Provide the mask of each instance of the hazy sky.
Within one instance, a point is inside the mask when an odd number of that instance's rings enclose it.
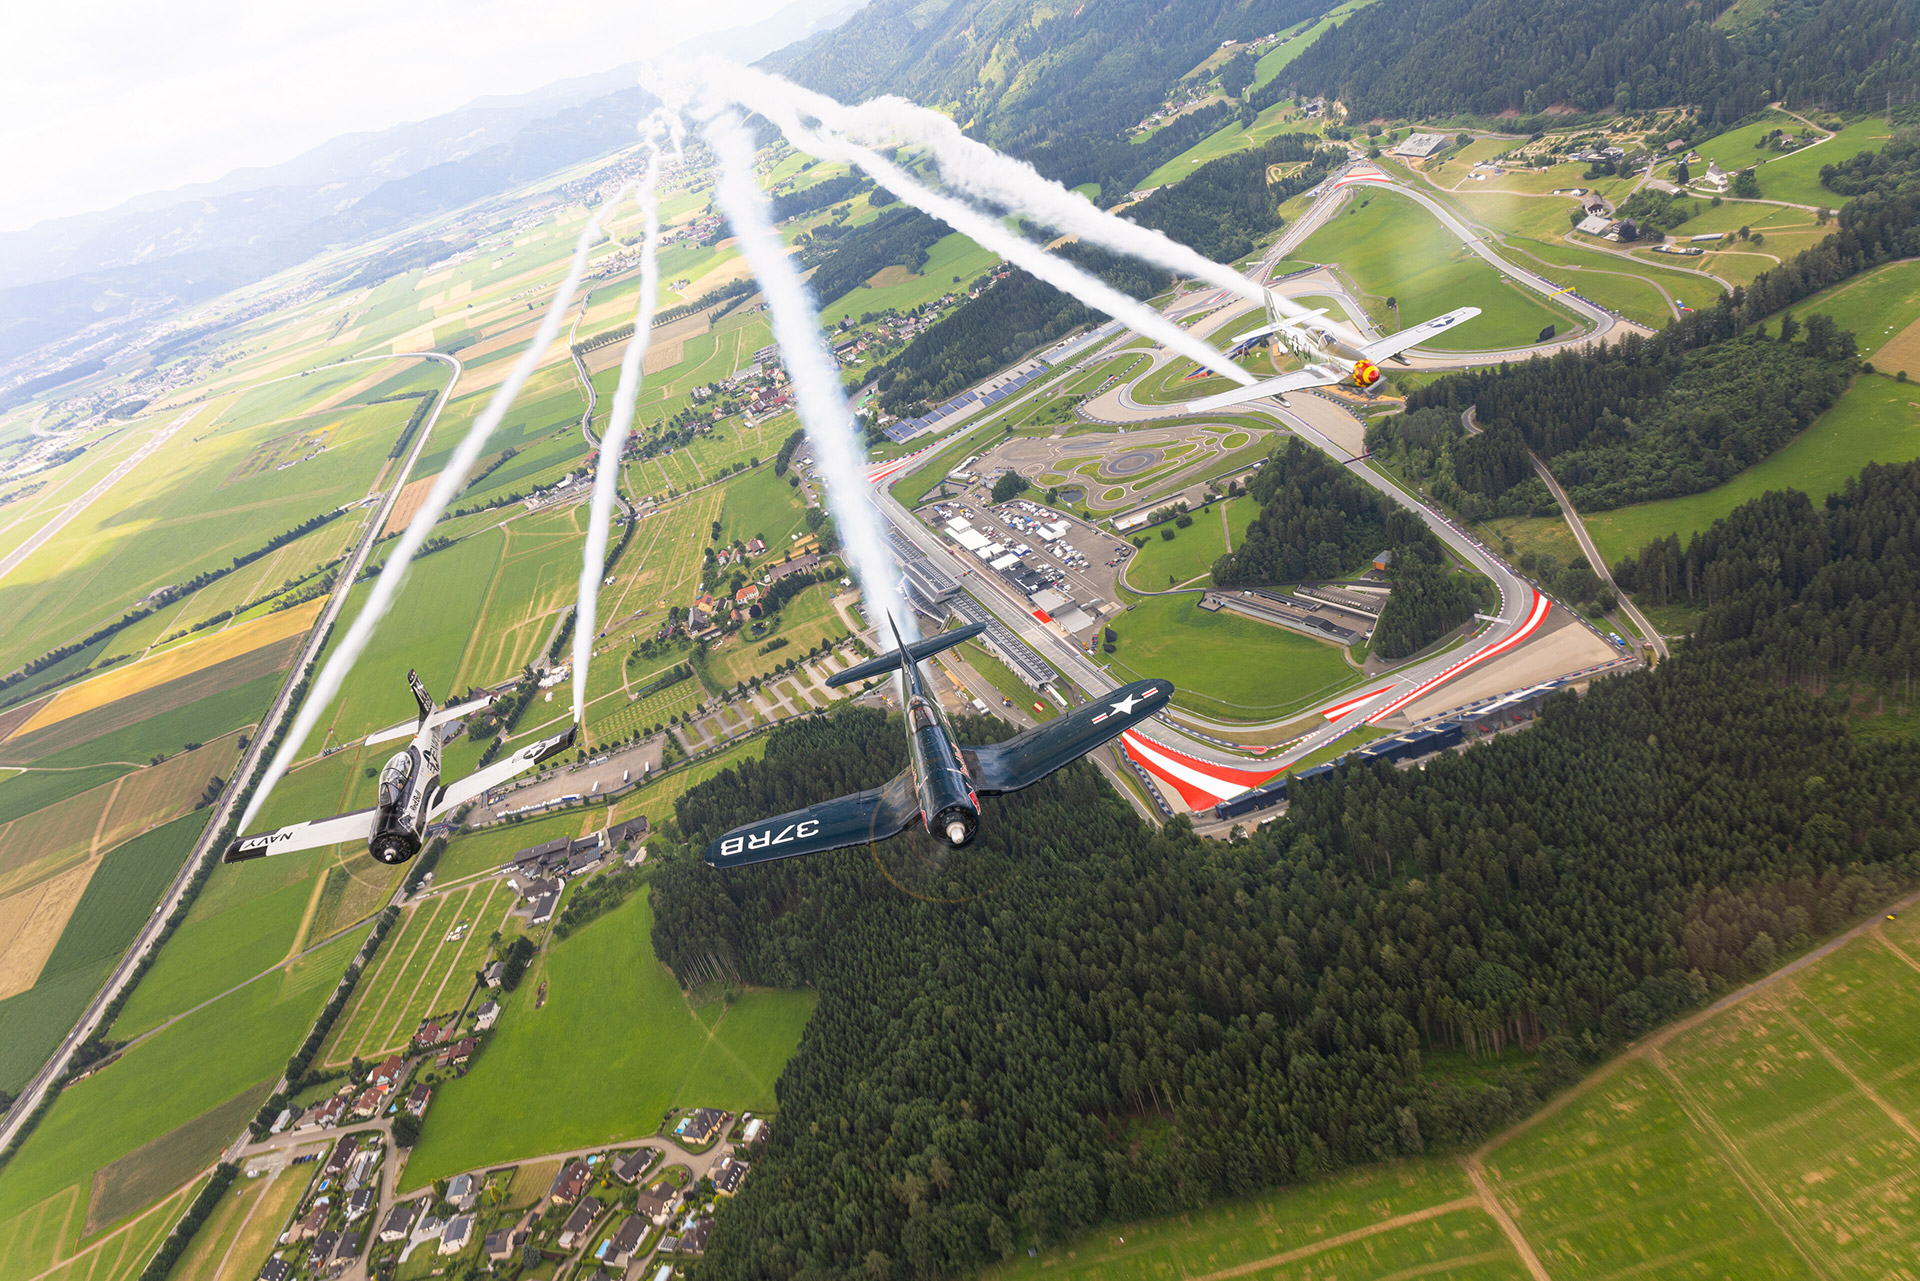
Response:
[[[718,4],[660,0],[335,0],[314,4],[197,0],[156,4],[148,0],[63,0],[11,7],[0,87],[0,229],[15,230],[45,218],[104,208],[139,193],[218,178],[233,168],[278,163],[341,133],[376,129],[441,113],[482,94],[524,92],[566,77],[605,71],[706,31],[751,24],[778,10],[786,0],[722,0]]]

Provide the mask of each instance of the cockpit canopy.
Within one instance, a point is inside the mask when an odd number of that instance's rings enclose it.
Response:
[[[405,750],[392,757],[382,771],[379,783],[379,803],[383,808],[398,804],[414,771],[414,757],[411,750]]]

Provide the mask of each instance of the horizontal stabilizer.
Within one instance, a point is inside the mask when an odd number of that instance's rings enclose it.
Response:
[[[419,719],[408,720],[371,734],[363,741],[363,745],[370,746],[397,739],[410,738],[426,727],[438,727],[480,712],[491,706],[497,696],[491,693],[465,703],[441,708],[429,714],[423,724]]]
[[[908,656],[915,663],[983,633],[986,629],[986,623],[976,623],[914,642],[906,647]],[[837,687],[875,676],[885,675],[899,670],[901,662],[900,650],[891,650],[874,658],[857,664],[828,678],[825,684]]]

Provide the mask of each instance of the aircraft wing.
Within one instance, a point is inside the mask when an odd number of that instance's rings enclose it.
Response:
[[[990,795],[1020,790],[1091,751],[1164,708],[1174,690],[1169,682],[1157,679],[1135,682],[1096,698],[1077,709],[1001,743],[962,749],[979,794]]]
[[[1440,333],[1481,314],[1481,309],[1474,307],[1463,307],[1436,317],[1413,327],[1367,344],[1362,350],[1367,358],[1374,361],[1396,357],[1400,353],[1431,339]]]
[[[534,743],[449,785],[443,786],[441,793],[428,810],[427,819],[431,821],[459,806],[478,798],[494,787],[572,747],[577,737],[578,725],[573,725],[562,735]]]
[[[922,819],[913,773],[910,767],[882,786],[801,809],[774,818],[736,827],[708,845],[705,861],[722,870],[755,863],[827,851],[889,838]]]
[[[235,863],[265,856],[318,848],[369,838],[373,833],[377,811],[371,808],[325,819],[296,823],[274,831],[243,838],[232,843],[223,856],[223,862]]]
[[[437,709],[426,718],[426,725],[437,727],[468,716],[489,707],[498,697],[492,693],[466,703]],[[363,740],[363,745],[372,746],[383,742],[412,737],[424,727],[421,720],[416,717],[375,732]]]
[[[1248,386],[1187,402],[1186,407],[1189,412],[1212,412],[1266,397],[1309,388],[1338,384],[1345,376],[1336,367],[1315,365]]]

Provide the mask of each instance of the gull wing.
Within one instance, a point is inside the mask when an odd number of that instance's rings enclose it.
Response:
[[[1342,381],[1345,375],[1336,367],[1315,365],[1271,379],[1186,403],[1188,412],[1210,413],[1233,406],[1279,394],[1315,387],[1333,385]]]
[[[428,821],[435,820],[451,810],[478,798],[494,787],[572,747],[578,734],[578,725],[573,725],[562,735],[534,743],[443,788],[427,812]]]
[[[223,862],[235,863],[265,856],[318,848],[371,838],[378,812],[371,808],[325,819],[296,823],[274,831],[243,838],[232,843],[223,856]]]
[[[891,838],[922,819],[913,773],[910,767],[882,786],[732,829],[709,845],[704,856],[708,864],[723,869],[819,852]]]
[[[1093,750],[1163,709],[1174,690],[1169,682],[1157,679],[1135,682],[1108,693],[1071,712],[1025,732],[1005,742],[961,749],[979,794],[992,795],[1020,790]]]
[[[1367,344],[1362,350],[1368,359],[1376,362],[1394,357],[1433,338],[1443,332],[1481,314],[1481,309],[1474,307],[1463,307],[1436,317],[1413,327]]]

